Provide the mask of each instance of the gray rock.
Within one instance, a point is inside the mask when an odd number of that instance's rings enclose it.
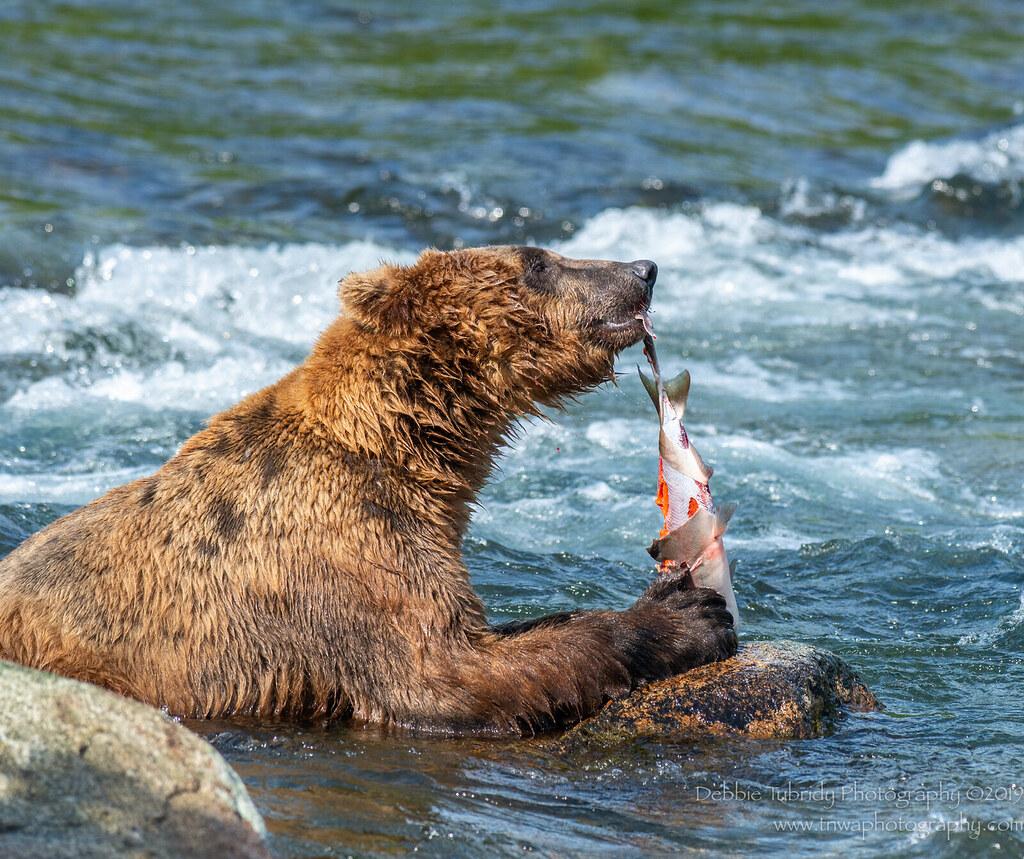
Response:
[[[820,737],[834,730],[844,709],[866,711],[882,709],[880,703],[842,659],[828,652],[793,642],[759,642],[743,645],[735,657],[645,686],[624,699],[608,703],[600,712],[569,731],[557,744],[563,750],[594,743],[604,744],[639,737],[685,739],[713,735],[743,735],[755,738],[794,739]]]
[[[155,709],[84,683],[0,662],[0,857],[24,859],[80,859],[97,857],[216,857],[222,859],[268,857],[264,825],[239,778],[209,744]]]

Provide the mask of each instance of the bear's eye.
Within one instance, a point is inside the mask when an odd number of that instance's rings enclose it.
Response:
[[[527,247],[519,249],[523,265],[523,278],[527,286],[535,291],[546,292],[552,292],[552,268],[545,252],[538,248]]]

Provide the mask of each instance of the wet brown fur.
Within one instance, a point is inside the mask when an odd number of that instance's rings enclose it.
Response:
[[[717,596],[664,578],[626,612],[579,612],[506,627],[489,627],[460,556],[473,499],[487,477],[496,453],[519,417],[590,388],[610,376],[615,353],[640,337],[639,324],[613,330],[604,323],[629,319],[650,297],[623,264],[568,260],[538,249],[488,248],[445,253],[429,250],[411,267],[386,266],[342,281],[343,314],[323,333],[306,362],[281,380],[215,417],[154,475],[119,488],[52,524],[0,561],[0,657],[97,683],[185,716],[341,717],[443,732],[531,733],[578,719],[641,682],[720,658],[736,648],[729,617]]]

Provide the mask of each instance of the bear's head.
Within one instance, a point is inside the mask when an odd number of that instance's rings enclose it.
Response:
[[[445,252],[429,250],[410,266],[385,265],[369,273],[349,275],[339,286],[345,315],[386,349],[406,355],[421,352],[440,371],[469,385],[482,380],[495,396],[516,400],[552,404],[610,378],[616,353],[642,339],[644,327],[639,315],[649,307],[657,272],[655,263],[645,260],[626,262],[570,259],[536,247],[486,247]]]

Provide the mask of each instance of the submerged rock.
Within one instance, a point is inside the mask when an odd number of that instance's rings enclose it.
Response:
[[[593,741],[605,741],[642,736],[669,739],[686,739],[716,735],[742,735],[754,738],[797,739],[820,737],[832,731],[844,708],[861,711],[878,710],[882,707],[842,658],[807,645],[790,642],[759,642],[743,645],[735,657],[648,685],[626,698],[608,703],[599,713],[579,724],[559,741],[563,749]]]
[[[0,662],[0,858],[79,859],[86,857],[211,857],[238,859],[270,856],[265,844],[265,827],[239,778],[208,743],[154,709],[85,683]]]

